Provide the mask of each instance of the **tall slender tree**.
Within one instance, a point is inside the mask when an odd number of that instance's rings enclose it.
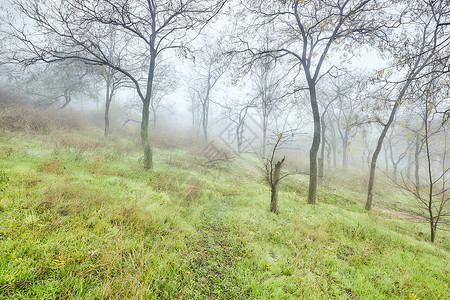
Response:
[[[450,37],[448,28],[438,25],[450,19],[450,14],[444,1],[403,1],[404,11],[397,21],[398,28],[386,36],[381,46],[392,54],[395,59],[391,70],[379,70],[379,75],[385,77],[386,82],[390,83],[392,87],[386,100],[390,103],[391,108],[388,120],[381,123],[382,130],[373,153],[370,166],[370,171],[365,209],[371,211],[373,200],[373,192],[377,160],[385,138],[405,97],[415,81],[431,72],[436,72],[437,76],[443,73],[437,70],[447,69],[447,64],[449,57]],[[399,75],[395,77],[394,71],[398,71]],[[386,84],[383,89],[387,88]],[[392,79],[397,77],[397,80]]]
[[[142,102],[141,138],[144,155],[144,168],[151,169],[154,161],[148,137],[149,109],[152,98],[157,57],[162,53],[171,50],[177,50],[182,55],[188,55],[187,43],[221,10],[227,0],[213,0],[209,1],[195,0],[178,1],[174,0],[75,0],[53,1],[29,0],[12,0],[12,8],[21,16],[9,21],[10,34],[18,47],[13,59],[28,65],[37,61],[51,62],[69,59],[81,60],[90,64],[107,66],[127,76],[134,86]],[[125,55],[127,59],[120,64],[110,59],[105,42],[110,34],[111,28],[115,29],[118,37],[126,37],[129,44]],[[146,72],[142,72],[142,66],[146,66]]]
[[[314,133],[309,158],[310,162],[308,204],[316,204],[317,177],[318,178],[317,158],[320,142],[320,116],[317,93],[317,83],[330,71],[330,66],[326,64],[327,59],[333,52],[346,47],[346,42],[350,42],[358,34],[365,34],[375,31],[374,11],[380,9],[377,1],[366,0],[362,1],[345,0],[305,1],[292,0],[274,1],[253,0],[243,3],[252,14],[256,15],[256,20],[252,20],[252,25],[264,31],[269,28],[275,32],[268,46],[269,50],[261,51],[256,47],[251,47],[251,42],[241,37],[248,49],[256,58],[266,56],[276,59],[287,58],[292,58],[292,70],[300,70],[303,74],[306,81],[306,89],[309,94],[310,104],[314,122]]]

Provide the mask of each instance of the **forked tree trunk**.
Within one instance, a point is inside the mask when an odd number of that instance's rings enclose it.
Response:
[[[280,173],[285,159],[283,158],[282,160],[277,162],[275,165],[275,167],[272,180],[271,189],[271,195],[270,212],[277,213],[278,213],[277,209],[278,203],[278,193],[280,177]]]

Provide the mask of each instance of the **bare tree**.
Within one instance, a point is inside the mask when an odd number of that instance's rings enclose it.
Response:
[[[151,118],[154,128],[156,128],[157,122],[161,108],[167,108],[167,106],[163,105],[163,100],[169,95],[175,91],[178,86],[178,77],[175,70],[174,66],[171,62],[159,59],[156,64],[157,70],[155,73],[154,81],[153,92],[150,103]]]
[[[367,79],[365,79],[363,75],[341,75],[332,84],[336,99],[332,112],[336,121],[336,126],[342,142],[342,164],[343,170],[347,170],[348,162],[348,154],[350,145],[358,130],[363,125],[369,121],[369,116],[365,116],[363,109],[366,102],[365,91]]]
[[[409,139],[406,132],[406,128],[396,128],[395,124],[394,124],[390,133],[386,141],[387,143],[386,148],[389,154],[389,159],[392,165],[392,178],[394,182],[397,182],[398,176],[398,167],[401,162],[408,155],[410,148],[411,150],[413,140]]]
[[[279,148],[289,139],[293,137],[294,133],[293,131],[288,131],[276,134],[276,137],[272,148],[268,157],[259,157],[262,161],[264,168],[264,172],[266,180],[271,189],[271,193],[270,212],[278,214],[278,195],[279,185],[280,181],[289,175],[288,173],[282,174],[281,173],[282,168],[285,161],[285,156],[280,160],[276,159],[276,153]]]
[[[28,68],[22,72],[9,72],[10,82],[27,95],[36,100],[38,105],[43,106],[50,106],[55,105],[62,109],[67,107],[71,103],[73,99],[79,99],[86,97],[97,100],[98,94],[98,90],[96,89],[97,75],[94,69],[82,63],[72,60],[68,60],[50,65],[44,65],[38,64]]]
[[[380,122],[382,125],[382,131],[378,139],[377,144],[371,160],[367,197],[365,208],[367,210],[371,210],[373,199],[373,190],[377,160],[383,144],[384,139],[389,129],[404,98],[414,81],[425,75],[430,71],[429,67],[433,65],[435,70],[445,68],[448,60],[448,55],[446,50],[450,44],[450,40],[448,32],[445,27],[437,25],[450,17],[449,13],[446,9],[445,1],[428,1],[410,2],[408,1],[402,4],[406,5],[406,9],[400,17],[398,24],[401,28],[393,34],[388,34],[383,47],[389,50],[396,59],[393,70],[380,70],[379,75],[384,76],[387,82],[395,84],[388,97],[388,100],[391,104],[391,111],[388,120],[384,122]],[[395,82],[390,79],[395,69],[398,70],[406,68],[407,72],[402,72],[404,79]],[[411,34],[411,32],[417,32],[420,34]],[[441,56],[442,53],[446,53],[446,56]]]
[[[331,146],[327,138],[326,139],[327,119],[326,117],[329,116],[329,109],[333,103],[337,98],[337,96],[329,101],[328,102],[322,110],[321,117],[321,142],[320,155],[318,159],[318,184],[322,186],[324,174],[324,165],[325,147],[328,143],[331,151]],[[328,165],[330,166],[331,164],[329,161]],[[327,118],[330,119],[330,117]]]
[[[422,181],[416,182],[407,178],[403,177],[403,187],[412,194],[417,199],[419,206],[419,211],[418,215],[429,223],[430,229],[430,237],[431,243],[435,241],[438,227],[441,223],[445,223],[450,215],[447,205],[450,200],[449,185],[450,178],[448,174],[450,170],[448,159],[450,153],[448,147],[448,124],[441,121],[441,113],[438,108],[446,103],[441,100],[436,100],[436,91],[432,92],[428,90],[424,92],[423,105],[423,113],[422,115],[424,127],[420,134],[423,137],[425,153],[425,160],[424,167],[426,171],[426,175]]]
[[[112,100],[117,91],[121,88],[129,86],[130,84],[126,75],[111,67],[103,64],[100,68],[100,74],[104,81],[106,86],[105,97],[104,126],[104,136],[107,137],[110,132],[110,122],[109,113]],[[123,43],[116,41],[117,37],[117,33],[114,27],[110,25],[109,40],[108,44],[105,41],[105,49],[108,60],[115,64],[119,66],[123,63],[125,59],[123,56],[128,46],[127,42]],[[120,49],[117,47],[121,47]]]
[[[247,118],[250,109],[255,107],[254,99],[246,101],[238,101],[240,100],[228,101],[224,104],[217,103],[224,109],[224,114],[227,120],[231,122],[235,126],[234,128],[238,153],[242,153],[244,150],[245,137],[246,129],[245,131]]]
[[[341,47],[356,34],[364,34],[373,31],[375,22],[369,18],[377,8],[377,2],[368,0],[362,1],[299,1],[295,0],[289,1],[270,1],[254,0],[244,4],[253,13],[258,16],[254,24],[260,28],[267,29],[267,24],[271,25],[276,37],[272,39],[267,51],[263,51],[251,48],[248,41],[244,42],[255,57],[269,56],[275,59],[292,58],[293,70],[299,70],[305,76],[314,123],[314,131],[313,140],[310,151],[310,173],[308,199],[308,204],[314,204],[316,200],[317,178],[317,156],[320,144],[320,115],[317,94],[317,83],[330,71],[325,62],[331,53]]]
[[[270,124],[270,120],[269,118],[276,108],[276,107],[280,101],[279,89],[281,78],[275,71],[275,63],[269,57],[265,57],[258,60],[258,62],[253,67],[252,71],[253,83],[256,94],[255,99],[256,108],[259,110],[262,122],[262,142],[261,146],[262,150],[262,156],[266,157],[267,131]]]
[[[81,60],[90,64],[107,66],[122,73],[131,80],[142,103],[141,139],[144,153],[144,168],[151,169],[153,164],[152,150],[148,138],[149,109],[152,96],[157,57],[162,53],[171,50],[178,50],[181,55],[187,55],[188,51],[186,43],[194,37],[191,33],[199,32],[222,8],[227,0],[214,0],[210,1],[192,0],[181,1],[169,0],[138,0],[134,1],[122,0],[76,0],[54,1],[26,0],[13,0],[13,9],[19,12],[25,21],[19,23],[10,21],[10,36],[14,37],[18,48],[13,59],[22,63],[29,64],[38,61],[51,62],[69,59]],[[105,43],[112,27],[116,29],[118,37],[125,37],[129,46],[124,56],[128,59],[120,64],[110,60]],[[142,66],[146,67],[147,71],[142,73]]]
[[[195,71],[197,74],[195,79],[195,83],[191,83],[190,85],[192,108],[195,109],[195,102],[200,113],[200,122],[205,140],[208,140],[208,132],[210,109],[210,105],[211,103],[213,90],[216,88],[220,78],[225,74],[227,67],[227,57],[224,55],[222,50],[218,47],[206,49],[206,45],[203,52],[196,58]]]

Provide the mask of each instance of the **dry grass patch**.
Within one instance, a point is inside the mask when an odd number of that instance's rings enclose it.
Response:
[[[60,161],[56,159],[57,160],[53,160],[45,162],[39,167],[39,171],[45,173],[47,173],[61,175],[65,173],[65,168]]]
[[[191,184],[186,186],[183,190],[181,194],[181,195],[184,199],[192,201],[200,196],[202,192],[202,187],[200,183],[198,181],[197,183]]]

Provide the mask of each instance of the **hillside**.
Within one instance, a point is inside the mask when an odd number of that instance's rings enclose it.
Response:
[[[0,137],[0,299],[11,299],[268,299],[449,299],[450,262],[450,243],[445,231],[438,232],[438,242],[433,245],[427,241],[428,232],[427,225],[408,218],[395,217],[407,198],[394,188],[387,188],[376,195],[377,201],[385,205],[384,209],[364,212],[364,180],[358,175],[348,174],[318,190],[318,205],[306,205],[307,179],[304,175],[291,175],[280,186],[279,215],[269,213],[270,193],[261,176],[253,168],[243,167],[237,160],[205,165],[205,159],[191,151],[180,149],[155,149],[155,168],[149,172],[142,169],[140,145],[122,135],[104,139],[98,129],[60,130],[43,133],[29,133],[1,129]]]

